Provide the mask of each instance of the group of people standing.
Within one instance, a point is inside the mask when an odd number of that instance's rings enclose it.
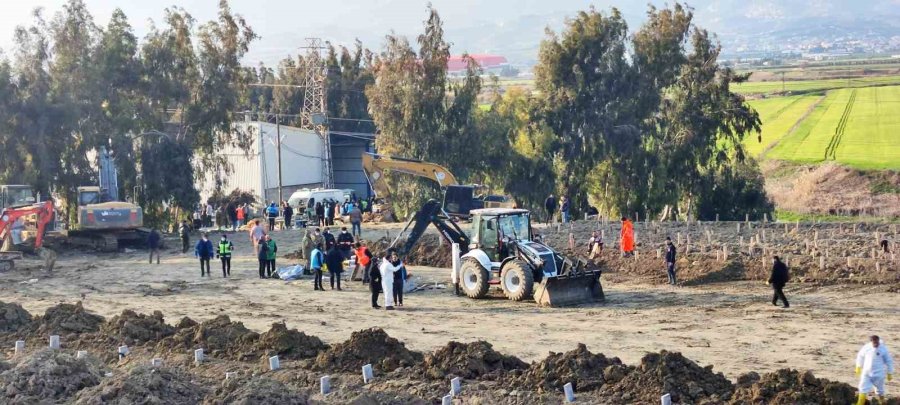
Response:
[[[567,196],[562,196],[557,200],[552,193],[544,200],[544,206],[546,213],[546,223],[549,224],[554,221],[554,216],[558,207],[559,209],[561,221],[564,224],[568,223],[571,219],[570,214],[570,202]]]

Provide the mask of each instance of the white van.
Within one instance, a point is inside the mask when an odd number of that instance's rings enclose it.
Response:
[[[339,203],[343,203],[345,199],[344,191],[339,189],[318,189],[302,189],[293,193],[288,200],[288,204],[293,207],[298,214],[304,212],[308,206],[328,200],[332,200]]]

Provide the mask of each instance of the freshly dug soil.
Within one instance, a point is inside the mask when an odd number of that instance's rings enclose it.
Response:
[[[213,319],[205,321],[193,326],[179,329],[175,334],[160,341],[156,349],[163,352],[178,352],[183,353],[192,351],[200,348],[204,349],[204,353],[212,357],[243,360],[242,355],[246,352],[245,348],[253,347],[259,338],[259,334],[248,329],[240,322],[232,322],[227,315],[221,315]],[[186,326],[191,323],[183,320],[178,326]]]
[[[624,375],[616,384],[607,384],[602,387],[601,392],[623,403],[655,403],[666,393],[671,394],[673,403],[722,403],[730,398],[734,388],[731,382],[720,373],[713,373],[712,366],[702,367],[678,352],[669,352],[664,350],[659,353],[651,353],[644,356],[640,365]]]
[[[156,311],[151,315],[138,314],[131,310],[125,310],[122,314],[114,317],[109,320],[101,326],[101,332],[122,342],[127,345],[134,345],[158,341],[175,333],[175,328],[165,323],[163,315],[160,311]]]
[[[534,389],[540,392],[562,392],[564,384],[571,383],[576,391],[586,391],[598,388],[604,384],[604,373],[608,368],[611,372],[618,367],[623,367],[621,361],[617,358],[608,358],[602,354],[594,354],[589,351],[584,344],[579,344],[576,349],[563,353],[557,353],[551,352],[545,359],[534,363],[519,377],[515,381],[515,385],[525,389]]]
[[[364,365],[372,364],[374,370],[386,372],[392,371],[401,367],[410,367],[422,361],[422,354],[408,350],[403,343],[394,338],[390,337],[381,328],[371,328],[352,333],[350,339],[334,346],[318,355],[315,361],[315,368],[321,370],[359,372]]]
[[[2,390],[0,394],[0,403],[9,404],[28,404],[61,402],[67,400],[83,389],[94,386],[100,383],[101,373],[98,368],[85,359],[77,359],[72,355],[56,350],[45,349],[30,355],[13,368],[5,371],[0,376],[0,386]]]
[[[87,312],[80,301],[75,304],[62,304],[49,308],[42,317],[39,317],[32,325],[33,332],[43,335],[63,335],[73,333],[86,333],[99,331],[101,325],[104,321],[104,318],[98,315]]]
[[[309,403],[307,396],[286,386],[281,382],[267,378],[254,378],[249,380],[241,379],[232,379],[228,380],[203,401],[204,405],[303,405]]]
[[[16,303],[8,303],[0,302],[0,333],[15,332],[29,325],[33,320],[33,316],[20,305]]]
[[[256,351],[267,357],[277,355],[284,360],[292,360],[316,357],[321,352],[329,347],[317,337],[308,335],[295,329],[287,329],[286,323],[274,323],[268,331],[260,335],[255,347]]]
[[[427,377],[434,379],[443,379],[455,377],[461,377],[465,379],[473,379],[491,374],[495,374],[515,370],[522,370],[528,367],[527,363],[513,356],[507,356],[495,351],[490,343],[483,341],[478,341],[470,343],[462,343],[451,341],[446,346],[442,347],[431,353],[425,355],[424,362],[419,366]]]
[[[789,369],[782,369],[775,372],[766,374],[752,382],[752,378],[739,377],[739,387],[734,394],[730,404],[759,404],[763,403],[771,405],[808,404],[838,405],[856,403],[856,389],[848,384],[829,381],[829,380],[816,378],[811,371],[802,372]]]
[[[134,404],[175,405],[199,403],[206,394],[206,389],[194,382],[192,376],[176,369],[162,368],[153,368],[146,366],[141,366],[130,370],[126,373],[103,379],[101,384],[79,392],[75,403],[79,405],[107,404],[112,405],[129,405]]]
[[[405,264],[435,267],[441,267],[450,268],[452,260],[450,247],[443,241],[439,235],[426,233],[420,239],[404,259]],[[387,251],[393,239],[382,238],[369,246],[375,255],[379,255]],[[398,242],[401,245],[405,243],[405,239]]]

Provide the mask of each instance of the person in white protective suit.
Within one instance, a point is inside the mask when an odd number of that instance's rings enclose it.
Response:
[[[855,371],[856,375],[860,377],[858,399],[857,405],[865,405],[867,400],[867,396],[874,388],[879,398],[879,403],[884,403],[885,391],[885,380],[891,381],[894,371],[894,365],[893,360],[887,348],[877,335],[870,336],[870,342],[864,345],[857,354]]]
[[[393,302],[394,272],[398,270],[402,264],[396,251],[392,249],[387,252],[387,253],[381,263],[380,268],[382,287],[384,295],[385,310],[394,310]]]

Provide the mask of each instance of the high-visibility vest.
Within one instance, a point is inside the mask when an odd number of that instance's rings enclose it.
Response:
[[[218,247],[219,249],[219,255],[222,256],[230,256],[232,252],[232,243],[229,241],[223,241],[225,242],[220,242]]]

